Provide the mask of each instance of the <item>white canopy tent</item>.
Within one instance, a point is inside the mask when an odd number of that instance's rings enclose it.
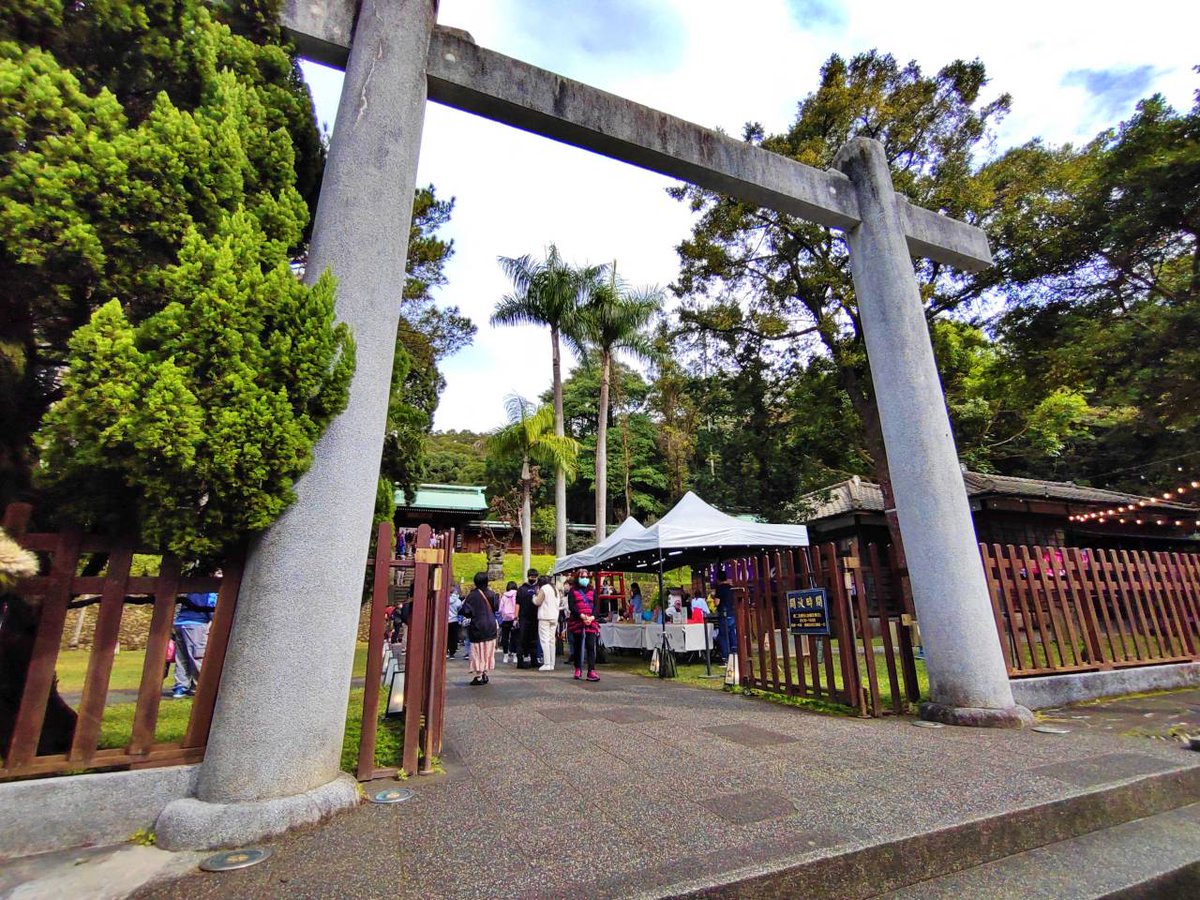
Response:
[[[809,545],[806,526],[760,523],[740,519],[715,509],[692,492],[688,492],[667,514],[652,526],[619,538],[619,530],[606,541],[577,556],[588,558],[574,566],[599,567],[621,571],[667,571],[686,565],[708,565],[722,560],[753,555],[775,549]],[[555,572],[565,571],[571,567],[556,564]]]
[[[751,556],[782,548],[809,546],[808,534],[806,526],[760,523],[736,518],[714,508],[689,491],[666,515],[649,528],[631,528],[623,534],[624,525],[606,540],[587,550],[556,562],[554,574],[584,567],[629,572],[641,570],[657,575],[659,596],[663,597],[663,573],[686,565],[706,566],[730,559]],[[660,666],[659,677],[674,677],[674,664],[665,616],[660,619],[662,657],[671,661]]]
[[[631,536],[645,532],[645,527],[632,517],[627,517],[616,530],[603,541],[577,553],[569,555],[557,560],[550,574],[555,575],[570,571],[578,568],[590,568],[595,565],[597,559],[602,559],[608,547],[619,541]]]

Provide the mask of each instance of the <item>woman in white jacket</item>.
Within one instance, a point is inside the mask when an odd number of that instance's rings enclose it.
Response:
[[[538,607],[537,617],[538,635],[543,654],[543,664],[538,671],[553,671],[555,662],[555,632],[558,622],[560,607],[560,598],[547,576],[541,576],[538,581],[538,589],[533,601]]]

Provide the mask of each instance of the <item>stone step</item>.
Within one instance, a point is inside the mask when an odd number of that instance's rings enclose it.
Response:
[[[891,900],[1003,900],[1087,900],[1109,898],[1200,897],[1200,804],[1193,804],[996,860],[970,869],[924,881],[884,895]]]
[[[659,892],[659,896],[694,897],[771,897],[838,898],[842,900],[894,895],[914,898],[941,895],[920,890],[961,873],[979,871],[984,879],[987,865],[1019,858],[1096,833],[1111,832],[1127,823],[1154,822],[1153,829],[1175,827],[1177,834],[1185,828],[1171,824],[1187,820],[1194,831],[1196,810],[1200,805],[1200,765],[1100,786],[1066,798],[877,844],[867,841],[857,847],[780,863],[729,873],[717,879],[681,884]],[[1010,896],[1068,896],[1060,893],[1032,894],[1042,876],[1030,867],[1027,880],[1020,873],[1009,876],[1018,890]],[[1196,867],[1189,868],[1191,861],[1200,860],[1200,851],[1181,844],[1179,860],[1184,870],[1178,877],[1191,877]],[[1163,855],[1159,875],[1169,875],[1171,858]],[[983,888],[980,893],[960,896],[997,896]],[[1136,896],[1176,896],[1154,893]],[[897,893],[912,885],[911,893]],[[1078,896],[1105,896],[1103,892]],[[1196,836],[1196,847],[1200,849],[1200,834]]]

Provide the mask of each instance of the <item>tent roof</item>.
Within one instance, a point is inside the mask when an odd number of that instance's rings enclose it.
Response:
[[[809,545],[807,530],[803,525],[780,525],[745,521],[717,510],[689,491],[668,513],[653,526],[631,536],[605,542],[608,546],[594,548],[586,565],[590,567],[600,565],[621,571],[656,570],[661,559],[665,571],[687,565],[706,564],[743,555],[751,555],[771,549]]]
[[[556,562],[550,574],[557,574],[581,567],[591,567],[595,564],[594,560],[597,552],[601,553],[614,542],[646,530],[634,517],[627,517],[605,540],[591,547],[577,553],[566,556]]]

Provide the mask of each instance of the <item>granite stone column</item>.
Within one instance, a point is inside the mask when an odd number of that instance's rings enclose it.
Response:
[[[897,511],[925,652],[933,702],[922,706],[921,716],[949,723],[1017,727],[1033,718],[1026,708],[1015,705],[1001,650],[950,423],[932,349],[930,336],[883,147],[878,141],[856,137],[839,150],[834,164],[852,181],[858,197],[860,224],[847,232],[854,283],[890,469]]]
[[[362,0],[316,215],[307,275],[310,282],[328,267],[337,278],[337,317],[350,325],[357,347],[357,365],[347,407],[316,445],[312,467],[297,483],[297,501],[250,549],[205,757],[198,776],[196,797],[175,801],[162,812],[156,825],[159,843],[169,849],[231,846],[317,819],[358,802],[357,784],[339,768],[360,603],[385,427],[426,95],[425,61],[436,16],[437,0]]]

